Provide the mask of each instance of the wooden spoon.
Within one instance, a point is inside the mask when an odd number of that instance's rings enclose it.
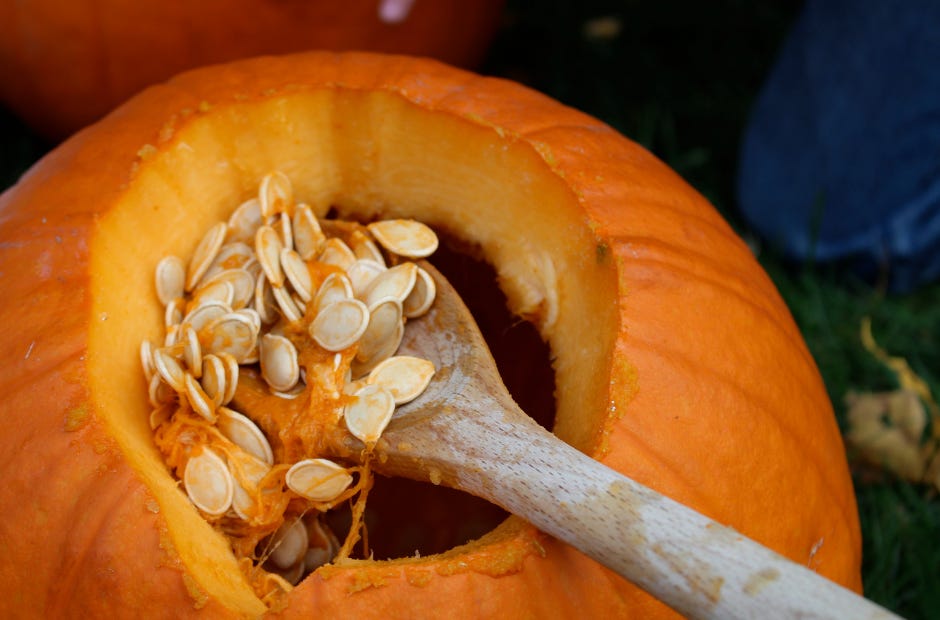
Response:
[[[810,618],[891,618],[892,613],[745,537],[591,459],[540,427],[515,404],[502,382],[488,349],[469,311],[443,276],[427,263],[421,263],[437,283],[437,298],[428,315],[410,322],[400,352],[432,360],[438,371],[424,395],[398,409],[378,444],[374,468],[381,473],[444,484],[487,499],[571,545],[620,574],[682,614],[695,618],[805,617]],[[338,451],[357,454],[364,446],[349,436]]]

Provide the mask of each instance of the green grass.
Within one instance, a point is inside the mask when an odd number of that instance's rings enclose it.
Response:
[[[799,2],[738,0],[648,2],[587,0],[511,0],[504,25],[483,71],[517,80],[602,119],[655,152],[712,201],[745,237],[750,233],[736,217],[733,188],[738,143],[750,104],[799,6]],[[940,394],[940,284],[906,296],[885,295],[878,286],[861,281],[841,266],[788,265],[771,251],[763,250],[759,258],[787,301],[819,366],[841,423],[845,422],[843,396],[848,390],[875,391],[895,389],[895,377],[860,346],[859,329],[862,318],[870,315],[878,343],[892,354],[906,357],[915,371],[929,382],[935,394]],[[853,467],[864,536],[864,581],[867,596],[909,618],[935,618],[940,608],[940,502],[928,487],[902,483],[862,467]],[[0,109],[0,186],[6,187],[50,147]],[[588,39],[581,29],[587,20],[605,16],[619,19],[620,35],[607,39]]]

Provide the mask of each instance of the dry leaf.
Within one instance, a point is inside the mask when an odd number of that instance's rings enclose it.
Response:
[[[926,469],[925,452],[922,440],[927,421],[926,411],[917,394],[909,390],[900,390],[895,392],[875,394],[850,394],[846,396],[849,429],[846,435],[847,441],[859,454],[866,461],[879,466],[907,480],[921,481]]]
[[[848,407],[846,440],[862,459],[906,480],[930,484],[940,490],[940,411],[925,381],[914,372],[904,358],[890,355],[876,343],[872,334],[870,318],[866,317],[861,325],[861,341],[866,350],[896,373],[901,389],[892,392],[859,394],[850,392],[845,398]],[[927,438],[924,433],[932,419],[933,433]]]

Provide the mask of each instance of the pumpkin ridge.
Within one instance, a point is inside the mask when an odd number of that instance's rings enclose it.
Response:
[[[695,250],[677,249],[673,246],[644,236],[622,236],[617,238],[631,248],[630,254],[623,257],[633,265],[648,265],[644,271],[657,273],[672,272],[677,280],[686,280],[690,277],[714,290],[724,291],[727,296],[734,297],[739,304],[753,309],[756,315],[765,318],[765,323],[787,340],[792,351],[800,354],[808,368],[814,368],[813,374],[818,375],[815,369],[815,361],[802,339],[790,312],[769,280],[757,277],[752,273],[723,270],[710,254],[699,252]],[[767,294],[756,300],[745,292],[758,287],[767,289]],[[702,274],[703,270],[710,272],[707,276]],[[643,278],[624,276],[634,280]],[[738,283],[732,287],[731,282]]]
[[[747,408],[751,415],[757,414],[768,421],[757,426],[763,429],[774,428],[792,453],[802,455],[797,462],[818,462],[822,459],[834,458],[821,447],[815,447],[814,437],[802,437],[793,427],[793,420],[789,417],[774,416],[773,405],[768,406],[767,399],[750,392],[721,373],[695,363],[676,349],[665,350],[662,342],[652,343],[634,334],[630,337],[632,348],[645,348],[668,361],[669,366],[680,365],[684,367],[686,376],[702,376],[711,377],[709,384],[720,383],[724,390],[741,396],[734,401],[737,405],[742,399],[755,405]],[[834,479],[839,474],[834,467],[821,472],[806,470],[800,484],[805,487],[808,473],[825,491],[825,496],[833,500],[828,506],[837,508],[840,522],[847,526],[853,522],[852,502],[842,493]],[[695,487],[685,482],[687,476],[677,474],[680,470],[669,464],[670,460],[662,455],[668,455],[668,445],[654,450],[648,442],[642,441],[643,433],[628,426],[621,431],[633,437],[633,450],[641,447],[648,457],[653,458],[660,468],[665,467],[674,473],[674,480],[683,484],[687,492],[692,491],[699,495]],[[731,524],[746,534],[748,529],[736,524]],[[704,504],[698,507],[700,511],[708,512]],[[640,382],[641,391],[643,383],[641,377]]]
[[[800,435],[793,429],[791,424],[786,424],[791,418],[782,418],[772,415],[773,401],[768,401],[768,396],[762,396],[729,379],[727,374],[697,363],[677,348],[668,346],[660,342],[652,342],[634,334],[630,337],[633,348],[644,348],[668,360],[669,365],[685,367],[685,376],[705,375],[711,378],[710,385],[718,383],[726,393],[732,393],[740,396],[736,401],[742,400],[754,405],[746,408],[752,412],[757,412],[773,423],[773,427],[783,432],[789,437],[796,448],[807,456],[819,456],[814,454],[806,454],[805,443],[799,439]],[[838,496],[832,492],[831,497]]]
[[[49,596],[50,606],[46,610],[47,617],[66,617],[69,605],[75,591],[82,578],[88,576],[83,574],[86,565],[85,558],[91,553],[96,552],[94,541],[107,538],[101,535],[111,523],[116,512],[113,508],[120,505],[125,501],[127,493],[126,483],[122,485],[113,484],[110,479],[104,481],[100,479],[95,482],[100,484],[88,484],[82,491],[77,504],[85,504],[94,507],[94,512],[83,512],[95,515],[95,523],[76,531],[85,539],[93,541],[90,545],[82,540],[78,541],[66,540],[66,545],[71,549],[79,548],[78,555],[68,557],[68,561],[55,571],[58,576],[55,586],[55,596]],[[123,476],[128,480],[132,479],[132,474],[125,470]],[[120,475],[115,472],[109,471],[108,476]],[[100,476],[100,472],[95,473]]]
[[[704,245],[714,247],[720,244],[726,246],[720,249],[726,252],[733,248],[741,255],[753,258],[753,253],[725,222],[715,220],[716,213],[690,213],[688,206],[680,206],[672,203],[647,199],[642,200],[634,196],[621,198],[628,205],[625,210],[640,212],[642,209],[653,208],[657,211],[656,217],[658,222],[668,217],[677,231],[680,226],[694,224],[700,234],[708,240],[707,244],[701,241],[696,242],[691,240],[673,238],[667,242],[657,238],[649,233],[640,231],[651,229],[655,232],[662,232],[661,228],[650,225],[648,220],[638,225],[631,221],[623,222],[616,228],[603,228],[604,234],[614,240],[646,239],[663,246],[679,246],[684,249]],[[702,256],[712,256],[702,251]],[[763,286],[770,291],[770,286]],[[768,279],[767,284],[773,285]],[[750,275],[755,275],[752,269]]]
[[[733,379],[733,375],[729,368],[719,369],[706,365],[700,360],[682,352],[680,348],[674,347],[638,334],[634,332],[631,336],[631,348],[644,350],[651,355],[657,355],[660,359],[673,365],[680,366],[685,369],[685,376],[691,377],[700,374],[710,377],[721,383],[722,389],[740,395],[744,401],[762,405],[760,409],[766,410],[778,408],[769,400],[771,397],[737,384]],[[790,374],[787,378],[799,383],[798,394],[810,389],[814,383],[812,375],[802,374]],[[640,376],[640,389],[644,382]],[[774,420],[780,420],[772,416]]]
[[[742,292],[748,289],[745,282],[735,273],[726,272],[718,274],[725,277],[703,276],[702,268],[718,267],[708,255],[686,251],[677,251],[672,254],[676,257],[692,253],[694,257],[682,261],[682,266],[679,261],[649,255],[640,257],[632,256],[627,258],[633,266],[649,265],[657,268],[656,272],[671,271],[680,276],[694,276],[697,283],[705,285],[710,289],[723,292],[723,297],[733,297],[739,304],[752,309],[755,317],[761,317],[765,323],[789,343],[795,351],[799,351],[807,363],[815,363],[810,353],[803,345],[803,341],[794,330],[792,323],[792,315],[782,310],[778,305],[770,303],[762,299],[759,303]],[[732,286],[729,281],[740,281],[740,286]],[[672,247],[664,245],[660,249],[668,250]],[[700,268],[695,270],[688,265],[693,264]],[[636,247],[631,239],[631,247]]]
[[[635,460],[638,455],[642,455],[645,462],[655,464],[657,474],[664,471],[670,473],[667,477],[672,483],[681,485],[683,491],[687,496],[684,501],[696,504],[698,512],[708,515],[714,515],[720,512],[714,501],[705,494],[698,486],[687,483],[677,463],[673,460],[664,458],[662,450],[656,448],[643,440],[642,432],[632,427],[618,429],[618,435],[624,435],[629,437],[630,460]],[[651,482],[650,487],[661,493],[671,485],[661,481],[656,487]]]

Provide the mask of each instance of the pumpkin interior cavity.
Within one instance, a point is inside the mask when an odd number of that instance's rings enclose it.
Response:
[[[91,376],[99,410],[122,449],[152,491],[166,520],[170,542],[200,589],[236,609],[257,612],[263,608],[241,576],[225,540],[211,529],[176,487],[150,437],[146,390],[136,357],[140,340],[158,338],[163,321],[153,288],[153,266],[166,254],[188,256],[203,232],[256,190],[260,178],[275,169],[290,176],[298,199],[310,203],[319,217],[333,206],[340,218],[363,219],[411,217],[474,247],[494,266],[513,311],[532,320],[551,347],[558,384],[556,433],[579,448],[590,451],[606,420],[606,380],[616,320],[616,287],[611,285],[612,272],[566,187],[529,145],[468,121],[420,109],[391,94],[338,91],[313,92],[217,107],[185,122],[170,139],[155,147],[141,145],[141,162],[123,198],[101,219],[92,247],[95,326],[89,348]]]

